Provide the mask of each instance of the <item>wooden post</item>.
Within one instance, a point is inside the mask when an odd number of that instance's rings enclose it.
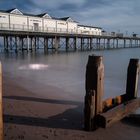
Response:
[[[3,140],[3,114],[2,101],[2,67],[0,62],[0,140]]]
[[[96,129],[98,125],[97,119],[97,115],[102,112],[102,105],[103,87],[104,71],[104,67],[102,61],[102,57],[100,56],[89,56],[86,72],[86,80],[85,84],[86,88],[85,102],[84,117],[85,117],[84,119],[85,123],[84,121],[85,130],[89,131],[92,130]]]
[[[138,86],[138,82],[139,68],[139,59],[130,59],[130,60],[127,72],[127,78],[126,93],[126,100],[128,100],[133,99],[137,97]]]

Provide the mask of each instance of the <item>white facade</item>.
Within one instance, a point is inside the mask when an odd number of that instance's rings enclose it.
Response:
[[[78,25],[78,23],[74,21],[69,17],[61,18],[53,18],[49,15],[47,13],[39,15],[34,15],[24,14],[20,11],[17,9],[11,9],[13,10],[5,11],[1,11],[0,14],[0,29],[9,30],[17,30],[26,31],[45,32],[52,32],[57,33],[55,32],[62,33],[67,33],[84,34],[97,35],[101,35],[101,33],[102,29],[97,27],[87,26],[82,25]]]
[[[90,34],[97,35],[101,35],[102,33],[102,29],[97,27],[88,26],[78,25],[78,33]]]

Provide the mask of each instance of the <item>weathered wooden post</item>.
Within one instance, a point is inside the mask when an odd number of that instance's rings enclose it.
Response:
[[[130,60],[127,73],[127,77],[126,92],[126,100],[128,100],[133,99],[137,97],[138,85],[139,70],[139,59],[130,59]]]
[[[103,88],[104,70],[104,66],[102,62],[102,57],[100,56],[96,56],[92,55],[94,56],[89,56],[89,57],[86,70],[86,80],[85,84],[86,88],[85,102],[84,115],[84,126],[85,130],[90,131],[96,129],[98,124],[97,117],[98,114],[102,112],[102,104]]]
[[[2,67],[0,62],[0,140],[3,140],[3,114],[2,101]]]

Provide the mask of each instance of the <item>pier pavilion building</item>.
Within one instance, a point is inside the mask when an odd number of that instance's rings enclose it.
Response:
[[[89,26],[85,25],[81,25],[77,22],[72,19],[71,17],[57,18],[52,17],[47,13],[40,14],[36,15],[28,14],[22,12],[16,8],[5,11],[3,10],[0,11],[0,29],[3,30],[10,30],[25,31],[42,32],[65,33],[83,34],[96,35],[101,35],[102,31],[102,28],[98,27]]]

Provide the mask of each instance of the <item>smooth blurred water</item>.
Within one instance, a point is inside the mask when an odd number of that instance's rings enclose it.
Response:
[[[48,87],[55,89],[54,92],[58,91],[57,95],[61,97],[66,96],[70,99],[78,100],[79,101],[83,101],[85,93],[85,76],[86,66],[88,58],[88,55],[93,54],[99,55],[103,56],[103,58],[105,69],[105,89],[104,98],[112,97],[116,95],[125,94],[127,69],[130,58],[140,58],[140,48],[134,48],[132,49],[127,49],[109,50],[89,52],[76,52],[53,54],[43,55],[45,54],[39,52],[35,54],[29,53],[19,54],[17,55],[13,53],[5,54],[0,54],[0,59],[2,62],[3,68],[3,72],[6,77],[14,80],[12,81],[21,86],[35,94],[41,97],[46,97],[49,93]],[[140,94],[140,85],[139,87],[139,96]]]

